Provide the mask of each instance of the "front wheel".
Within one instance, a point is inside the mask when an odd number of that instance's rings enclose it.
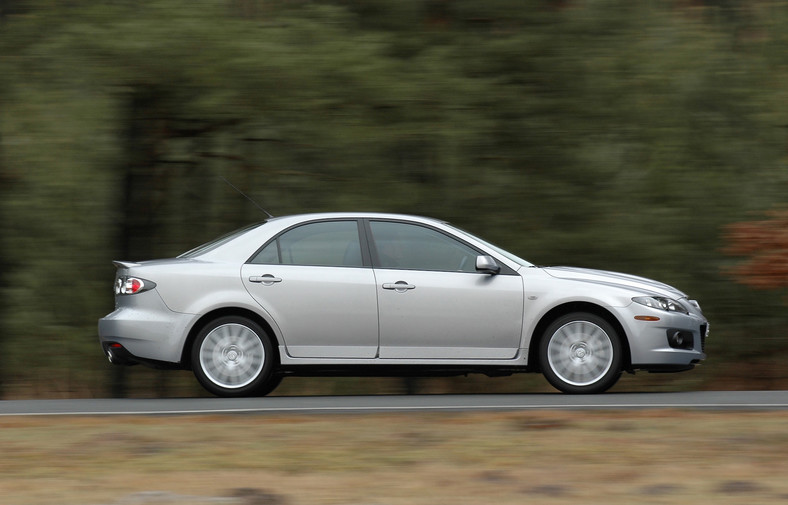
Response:
[[[547,328],[540,344],[540,363],[543,374],[550,384],[564,393],[602,393],[614,385],[621,376],[622,358],[622,348],[619,336],[614,328],[604,318],[588,313],[572,313],[558,319]]]
[[[206,390],[218,396],[229,397],[252,396],[269,392],[278,384],[277,377],[272,375],[274,366],[274,350],[270,339],[261,326],[249,319],[237,316],[229,316],[216,319],[205,326],[196,337],[191,351],[192,367],[196,378]]]

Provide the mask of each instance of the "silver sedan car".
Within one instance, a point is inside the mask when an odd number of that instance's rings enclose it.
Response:
[[[601,393],[614,385],[624,371],[674,372],[688,370],[705,358],[704,347],[709,327],[698,303],[671,286],[633,275],[566,267],[539,267],[439,219],[380,213],[323,213],[273,218],[219,238],[175,258],[140,262],[116,261],[115,310],[99,321],[99,337],[105,354],[113,364],[127,365],[140,363],[161,368],[191,369],[204,388],[219,396],[267,395],[287,375],[354,375],[421,376],[478,373],[497,376],[540,371],[553,386],[566,393]]]

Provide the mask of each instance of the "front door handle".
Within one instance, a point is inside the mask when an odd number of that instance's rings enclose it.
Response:
[[[266,274],[262,276],[250,276],[248,281],[255,283],[261,283],[265,285],[272,285],[276,283],[282,282],[282,279],[274,276],[270,274]]]
[[[416,286],[408,283],[404,281],[398,281],[395,283],[385,283],[382,285],[383,289],[391,290],[395,290],[398,292],[404,292],[408,290],[416,289]]]

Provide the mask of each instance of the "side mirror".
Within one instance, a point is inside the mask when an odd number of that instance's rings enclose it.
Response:
[[[481,255],[476,257],[476,268],[477,272],[485,273],[493,275],[500,273],[501,268],[495,261],[491,256],[485,255]]]

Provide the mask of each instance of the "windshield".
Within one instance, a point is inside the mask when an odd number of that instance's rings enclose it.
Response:
[[[479,242],[486,247],[493,250],[498,254],[520,265],[527,267],[535,266],[533,264],[515,255],[468,232],[462,229],[448,223],[443,223],[448,226],[470,237]]]
[[[254,228],[258,227],[265,224],[265,222],[261,223],[256,223],[251,225],[247,225],[194,248],[178,256],[178,258],[193,258],[199,256],[228,242]]]

